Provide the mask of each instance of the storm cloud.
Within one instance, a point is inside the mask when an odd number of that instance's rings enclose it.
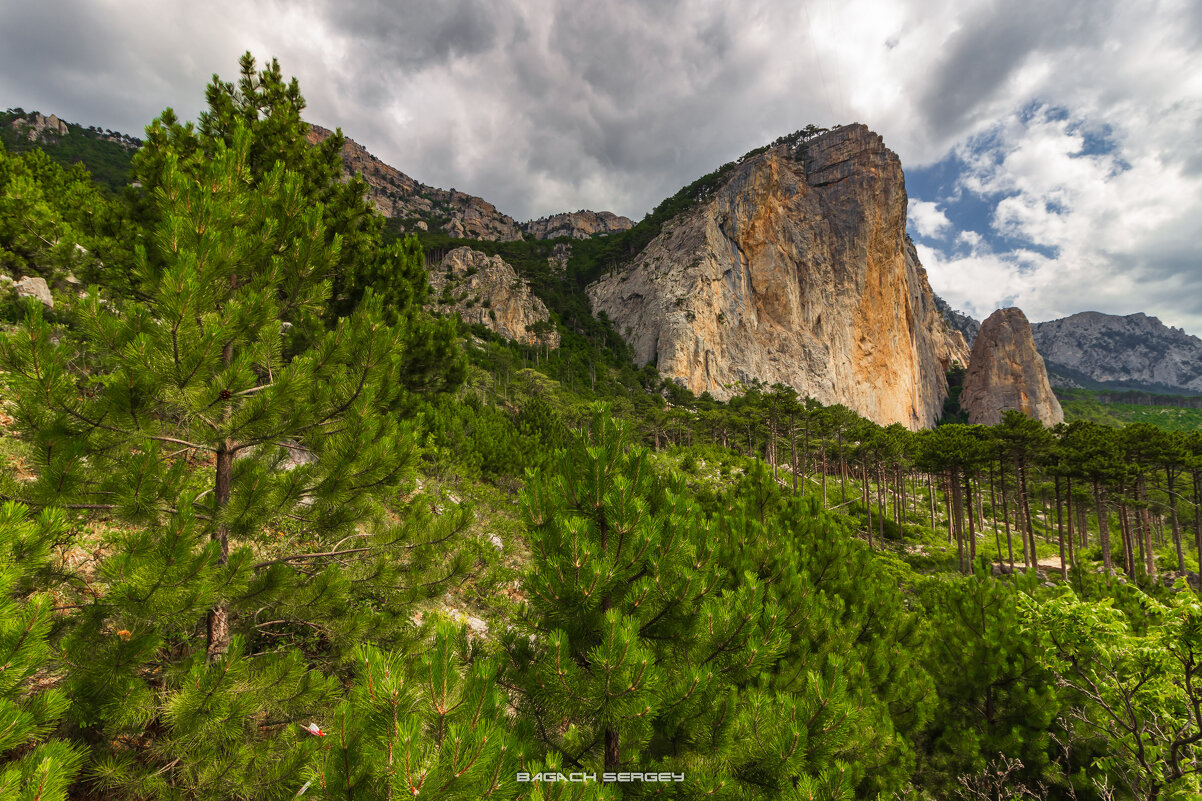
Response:
[[[1202,12],[1196,2],[873,0],[644,1],[458,0],[392,3],[381,0],[264,0],[259,3],[51,0],[38,4],[9,4],[0,36],[0,102],[135,134],[166,106],[194,119],[212,73],[233,78],[241,52],[279,59],[286,74],[298,76],[312,121],[342,130],[384,160],[424,182],[481,195],[518,220],[578,208],[608,209],[637,219],[679,187],[752,148],[811,123],[866,122],[898,153],[912,178],[913,232],[936,289],[958,306],[984,316],[999,304],[1018,302],[1034,321],[1090,308],[1116,313],[1143,311],[1202,334],[1202,248],[1194,234],[1202,208],[1202,153],[1196,139],[1202,117]]]

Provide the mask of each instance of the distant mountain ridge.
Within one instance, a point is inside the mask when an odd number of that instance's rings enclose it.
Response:
[[[1078,313],[1062,319],[1035,324],[1032,328],[1037,348],[1052,369],[1063,368],[1083,374],[1093,380],[1113,384],[1141,384],[1154,390],[1164,388],[1202,393],[1202,340],[1177,328],[1164,325],[1160,320],[1142,313],[1121,316],[1092,312]]]

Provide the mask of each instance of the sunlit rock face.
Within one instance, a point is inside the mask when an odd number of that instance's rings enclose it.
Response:
[[[933,425],[947,396],[946,369],[954,363],[967,364],[968,350],[962,335],[943,322],[923,269],[905,233],[907,199],[900,160],[864,125],[849,125],[793,146],[779,145],[740,163],[710,196],[674,220],[628,266],[602,278],[587,289],[595,312],[604,312],[631,345],[639,363],[654,363],[662,374],[699,393],[726,399],[753,380],[787,385],[826,404],[841,403],[879,424],[900,423],[912,429]]]
[[[458,314],[464,323],[482,325],[506,338],[528,344],[540,344],[554,349],[560,342],[559,333],[549,323],[550,316],[544,303],[534,295],[512,267],[499,256],[491,256],[467,247],[460,247],[452,251],[429,270],[432,303],[428,307],[441,314]]]
[[[1063,411],[1051,388],[1043,359],[1037,351],[1028,320],[1020,309],[1012,307],[998,310],[983,322],[973,346],[960,397],[960,405],[968,414],[969,422],[990,425],[1000,423],[1004,412],[1015,409],[1050,426],[1064,421]]]

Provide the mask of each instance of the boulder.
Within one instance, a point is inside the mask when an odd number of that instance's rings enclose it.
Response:
[[[14,284],[18,297],[33,297],[39,300],[46,308],[54,308],[54,301],[47,283],[43,278],[35,276],[23,277]]]

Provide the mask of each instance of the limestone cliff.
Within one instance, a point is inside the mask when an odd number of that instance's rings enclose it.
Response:
[[[982,324],[973,346],[960,397],[961,408],[968,412],[969,423],[991,425],[999,423],[1006,410],[1017,410],[1050,426],[1064,421],[1063,411],[1051,388],[1043,359],[1036,350],[1030,324],[1020,309],[1012,307],[997,310]]]
[[[359,144],[347,138],[342,150],[344,169],[348,175],[361,174],[370,187],[370,195],[378,211],[385,216],[413,220],[414,225],[437,223],[452,237],[496,241],[513,241],[522,239],[522,233],[515,221],[481,198],[453,190],[440,189],[422,184],[378,159]],[[315,143],[328,138],[333,132],[319,126],[310,125],[309,140]]]
[[[841,403],[881,424],[899,422],[911,428],[932,425],[948,392],[944,371],[954,362],[967,363],[968,350],[962,336],[943,323],[923,269],[905,233],[906,196],[900,159],[863,125],[849,125],[811,139],[780,143],[739,163],[690,210],[666,223],[658,236],[624,269],[604,277],[587,289],[595,312],[604,312],[630,344],[639,363],[654,363],[661,373],[698,392],[726,399],[752,380],[785,383],[825,404]]]
[[[541,300],[532,294],[527,284],[519,278],[512,266],[498,256],[493,256],[465,247],[454,249],[428,271],[434,302],[428,307],[441,314],[458,313],[465,324],[481,324],[507,338],[530,344],[539,344],[554,348],[559,346],[559,333],[550,322],[548,310]]]
[[[560,237],[569,237],[575,239],[586,239],[599,235],[605,235],[627,230],[633,226],[633,222],[628,218],[607,211],[597,212],[583,210],[575,212],[557,214],[529,221],[522,226],[525,232],[538,239],[552,239]]]

